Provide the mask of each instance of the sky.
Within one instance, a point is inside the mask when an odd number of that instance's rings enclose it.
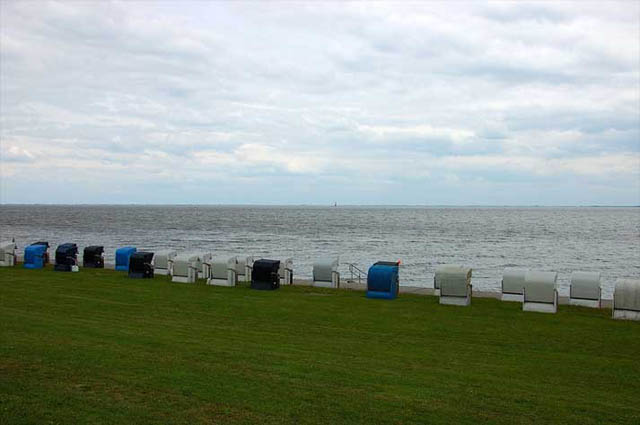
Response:
[[[57,2],[0,1],[0,203],[302,204],[477,205],[640,205],[640,2],[445,2],[336,3],[326,2]]]

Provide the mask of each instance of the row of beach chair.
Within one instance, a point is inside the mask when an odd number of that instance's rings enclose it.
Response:
[[[235,286],[238,281],[251,281],[254,260],[252,256],[213,257],[212,253],[206,252],[195,252],[179,253],[174,250],[164,250],[155,253],[152,264],[155,272],[162,275],[170,275],[173,282],[193,283],[198,279],[206,279],[208,284],[223,286]],[[279,284],[288,285],[293,284],[293,261],[290,257],[279,262],[278,276],[280,280]]]
[[[501,300],[506,301],[514,301],[521,302],[523,311],[530,311],[548,313],[556,313],[558,306],[557,272],[529,270],[522,268],[505,268],[501,285]],[[441,304],[465,306],[470,305],[472,296],[472,269],[467,266],[450,265],[441,265],[436,268],[434,279],[434,288]],[[569,304],[594,308],[601,308],[602,298],[601,274],[597,272],[574,271],[571,275],[570,282]],[[617,319],[625,319],[640,320],[640,279],[619,279],[615,286],[612,310],[613,317]]]
[[[262,266],[273,269],[274,289],[280,285],[289,285],[293,283],[293,260],[289,258],[282,260],[255,260],[252,256],[214,257],[211,252],[193,252],[179,253],[175,250],[163,250],[155,252],[137,251],[136,247],[119,247],[115,252],[115,270],[127,271],[130,277],[142,278],[168,274],[173,282],[193,283],[200,279],[205,279],[209,285],[234,286],[240,281],[253,281],[252,275],[256,261],[263,262]],[[504,270],[501,285],[501,300],[522,302],[522,310],[556,314],[558,306],[557,273],[509,267]],[[467,306],[471,304],[472,294],[472,268],[460,265],[447,264],[436,266],[433,285],[440,304]],[[367,297],[393,299],[399,294],[399,262],[380,261],[370,267],[367,277]],[[569,301],[572,305],[601,308],[601,274],[596,272],[575,271],[571,274]],[[613,318],[640,320],[640,279],[619,279],[615,287],[613,305]],[[339,258],[325,258],[314,263],[312,285],[317,287],[336,288],[340,287]],[[58,246],[55,253],[55,271],[78,271],[77,244],[66,243]],[[24,268],[40,268],[49,261],[48,242],[40,241],[25,247]],[[104,250],[102,246],[87,246],[83,252],[83,267],[104,267]],[[0,267],[16,265],[16,244],[12,241],[0,243]]]

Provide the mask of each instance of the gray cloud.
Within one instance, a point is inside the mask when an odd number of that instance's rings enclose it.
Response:
[[[64,176],[64,188],[73,187],[75,202],[301,203],[423,203],[530,203],[610,203],[639,204],[640,200],[640,85],[639,4],[625,2],[609,4],[604,8],[582,3],[327,3],[290,3],[286,9],[271,3],[54,3],[4,2],[0,25],[0,75],[2,202],[65,201],[67,189],[30,185],[35,171]],[[567,192],[540,200],[534,188],[551,184]],[[151,193],[127,188],[153,186],[158,179],[163,179],[165,191]],[[97,196],[92,190],[105,181],[113,182]],[[510,193],[502,197],[490,195],[492,188]]]

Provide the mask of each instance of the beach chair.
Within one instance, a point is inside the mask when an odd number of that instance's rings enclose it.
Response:
[[[250,257],[237,257],[236,272],[237,277],[239,281],[247,282],[251,282],[251,278],[253,265],[254,261],[253,257],[249,256]]]
[[[383,299],[394,299],[398,296],[399,290],[399,268],[400,262],[378,261],[369,268],[367,275],[367,287],[366,298]]]
[[[54,271],[63,271],[65,272],[78,271],[78,264],[77,257],[78,249],[76,244],[72,243],[66,243],[58,246],[55,253],[55,260]]]
[[[528,270],[523,268],[515,268],[509,267],[504,269],[503,276],[501,283],[501,301],[512,301],[523,302],[523,290],[525,282],[525,275]]]
[[[315,262],[313,266],[313,278],[312,285],[316,287],[338,288],[340,284],[340,274],[338,270],[339,264],[339,258],[325,258]]]
[[[275,290],[280,288],[280,280],[279,272],[281,265],[279,260],[261,259],[254,262],[253,267],[251,285],[251,289],[264,290]]]
[[[215,258],[210,261],[210,274],[206,284],[221,286],[234,286],[238,283],[237,270],[237,266],[238,262],[237,257],[232,257],[227,259],[223,258]]]
[[[152,264],[154,253],[152,252],[141,251],[137,251],[130,256],[129,262],[128,277],[131,278],[154,278],[154,269]]]
[[[630,320],[640,321],[640,279],[618,279],[615,286],[612,311],[612,317],[615,319]]]
[[[172,267],[172,282],[191,283],[195,283],[198,275],[198,272],[201,268],[202,260],[198,254],[189,253],[187,254],[180,254],[174,257]]]
[[[292,258],[288,258],[280,262],[280,265],[278,273],[279,275],[281,285],[289,285],[293,284],[293,262]]]
[[[153,257],[153,264],[154,274],[161,275],[169,275],[171,268],[173,260],[176,257],[177,253],[175,250],[162,250],[155,253]]]
[[[523,291],[523,311],[528,311],[550,313],[557,313],[558,295],[556,284],[557,282],[557,272],[527,271],[525,275],[525,285]]]
[[[0,267],[10,267],[16,265],[16,256],[17,246],[14,241],[6,241],[0,243]]]
[[[119,248],[115,251],[115,271],[127,271],[128,273],[129,268],[129,264],[130,256],[137,251],[136,247],[127,246]]]
[[[25,246],[24,254],[24,258],[23,267],[29,269],[39,269],[44,267],[45,261],[45,257],[47,246],[39,244]]]
[[[199,267],[197,275],[197,279],[208,279],[210,275],[211,262],[212,258],[212,252],[198,252],[198,256],[199,256],[201,261]]]
[[[104,246],[89,246],[84,248],[83,253],[83,267],[88,268],[104,268]]]
[[[43,265],[49,264],[50,260],[49,255],[49,251],[48,251],[50,247],[49,243],[45,241],[37,241],[39,242],[32,243],[31,246],[35,246],[40,245],[45,247],[45,249],[43,255]]]
[[[439,296],[440,294],[440,290],[441,284],[440,279],[442,276],[446,276],[450,268],[454,272],[458,270],[461,266],[453,264],[444,264],[442,265],[437,265],[435,269],[433,283],[434,291],[434,295]]]
[[[467,306],[471,304],[472,290],[471,280],[472,276],[472,269],[465,266],[448,264],[440,266],[436,270],[436,279],[440,290],[439,303],[449,305]]]
[[[601,304],[601,276],[599,272],[586,272],[574,271],[571,275],[569,303],[572,305],[576,305],[594,308],[600,308]]]

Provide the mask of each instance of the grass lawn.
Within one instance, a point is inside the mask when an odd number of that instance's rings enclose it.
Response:
[[[364,292],[293,287],[267,292],[251,290],[247,287],[225,288],[194,284],[173,284],[163,275],[151,280],[129,280],[123,272],[83,269],[79,274],[17,268],[0,268],[0,423],[172,423],[307,423],[328,424],[347,423],[386,424],[429,423],[577,423],[640,423],[640,322],[612,321],[610,311],[560,306],[558,314],[522,313],[520,304],[475,298],[471,307],[440,306],[436,297],[404,295],[393,301],[365,299]]]

